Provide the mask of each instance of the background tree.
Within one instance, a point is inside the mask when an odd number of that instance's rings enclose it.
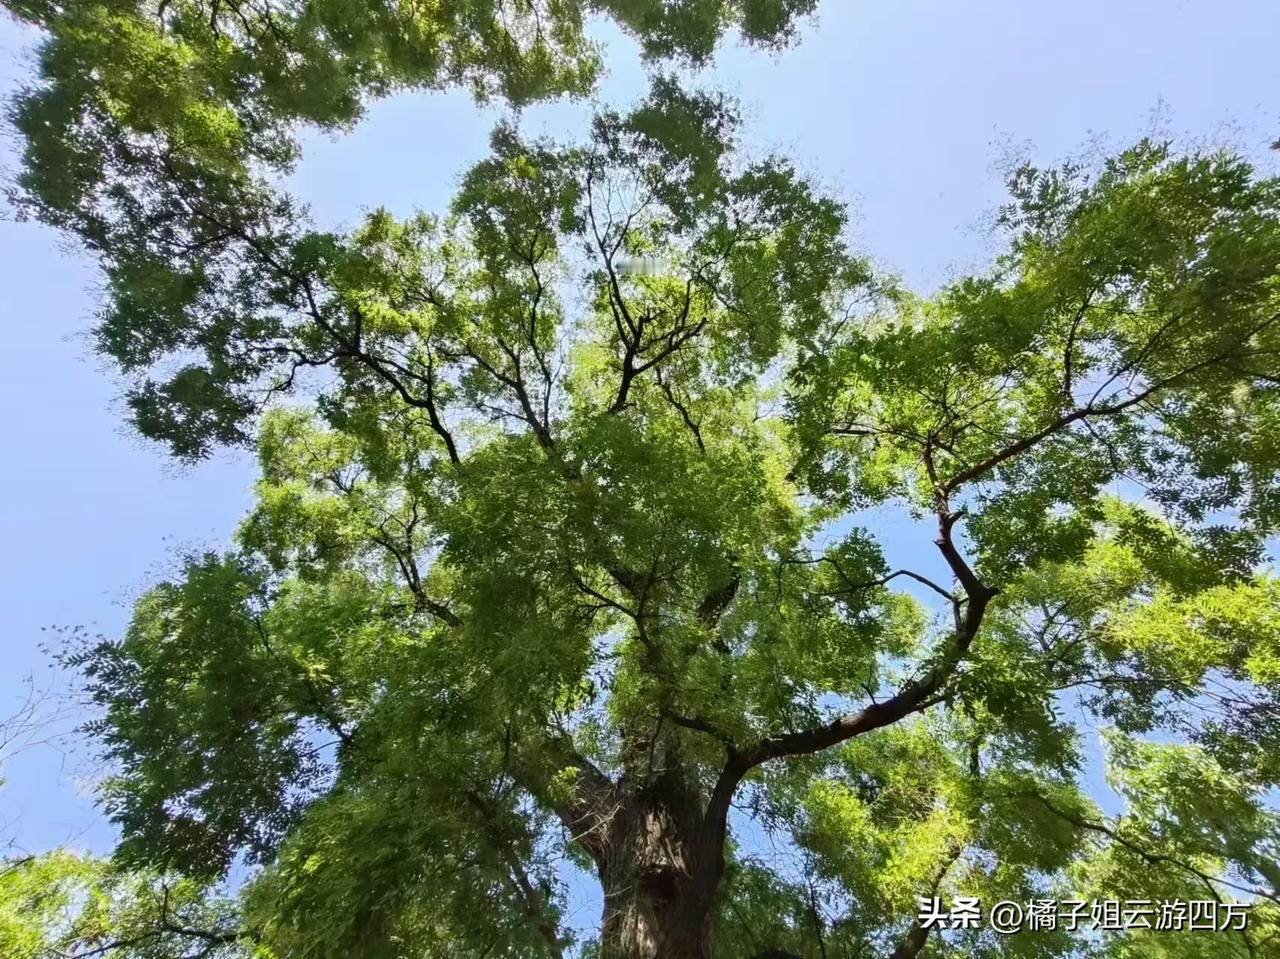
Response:
[[[137,959],[238,959],[249,954],[240,934],[235,901],[212,894],[198,881],[120,870],[101,860],[61,850],[0,863],[0,946],[11,959],[85,959],[98,955]]]
[[[70,652],[102,714],[91,730],[118,771],[101,796],[124,836],[116,860],[144,877],[182,875],[193,890],[247,868],[233,934],[219,905],[206,932],[273,956],[566,955],[557,860],[567,855],[600,878],[605,908],[592,952],[603,959],[764,956],[927,957],[942,941],[915,921],[917,896],[1251,899],[1251,927],[1207,936],[1137,930],[1102,938],[1043,928],[1003,940],[987,928],[947,933],[953,955],[1267,955],[1277,941],[1277,816],[1265,799],[1277,780],[1280,603],[1262,551],[1276,524],[1278,186],[1229,153],[1182,156],[1146,142],[1094,171],[1021,169],[1011,180],[1005,255],[925,302],[878,278],[844,243],[845,213],[780,160],[741,158],[733,104],[662,80],[632,113],[601,111],[585,144],[528,142],[504,125],[444,217],[374,214],[350,236],[315,230],[261,170],[288,162],[287,124],[312,115],[272,104],[287,86],[221,33],[207,50],[152,27],[139,33],[160,52],[121,86],[80,82],[118,45],[97,27],[55,26],[46,83],[18,107],[29,150],[19,202],[98,249],[110,279],[97,341],[132,376],[135,423],[183,457],[252,438],[262,463],[256,503],[228,554],[199,556],[139,601],[127,636]],[[1126,808],[1108,818],[1086,796],[1084,725],[1090,716],[1110,724],[1109,770]],[[349,104],[380,91],[362,77],[395,62],[376,23],[350,33],[378,55],[336,57]],[[868,515],[902,516],[889,536],[932,540],[938,570],[890,568]],[[778,868],[753,849],[752,829],[784,837],[802,867]],[[248,92],[209,105],[209,76]]]
[[[52,959],[106,955],[144,959],[210,959],[243,956],[236,903],[208,891],[203,884],[186,879],[124,872],[101,860],[64,849],[34,855],[19,847],[7,834],[13,823],[0,821],[0,953],[8,959]],[[60,738],[59,727],[67,717],[50,686],[40,686],[29,678],[23,700],[11,714],[0,720],[0,774],[6,763],[25,750],[54,746]]]

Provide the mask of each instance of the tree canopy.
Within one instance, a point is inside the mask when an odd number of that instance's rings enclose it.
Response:
[[[661,77],[632,111],[600,110],[583,143],[531,140],[504,123],[446,211],[402,219],[378,210],[347,235],[314,226],[264,171],[288,162],[293,123],[348,121],[364,99],[396,87],[466,81],[518,100],[587,84],[593,69],[575,3],[511,4],[531,33],[492,34],[501,3],[388,8],[169,6],[146,28],[137,10],[85,5],[20,11],[51,26],[45,80],[17,108],[29,149],[18,202],[87,241],[109,276],[96,342],[129,378],[135,425],[183,458],[252,442],[261,468],[254,504],[229,551],[196,556],[139,600],[126,636],[68,650],[101,714],[90,729],[115,771],[101,799],[124,836],[115,857],[130,884],[113,898],[123,931],[77,953],[275,957],[596,956],[602,959],[793,957],[1246,957],[1273,955],[1280,932],[1280,591],[1265,552],[1280,520],[1280,186],[1228,151],[1185,155],[1146,141],[1092,169],[1018,169],[1001,220],[1007,245],[989,269],[920,298],[874,270],[848,243],[846,211],[780,157],[746,158],[735,103]],[[1220,932],[930,929],[917,920],[918,898],[1249,901],[1249,926]],[[725,23],[774,43],[812,3],[603,3],[655,53],[701,58]],[[598,877],[605,909],[593,941],[570,942],[564,860]],[[1101,724],[1118,812],[1103,811],[1090,778],[1090,731]],[[932,562],[898,569],[885,556],[917,538]],[[0,896],[20,896],[34,865],[0,875]],[[237,871],[248,877],[232,898],[200,898]],[[766,856],[759,835],[781,841],[788,856]]]

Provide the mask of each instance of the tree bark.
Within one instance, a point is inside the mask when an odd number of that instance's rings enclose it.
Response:
[[[707,827],[701,795],[670,772],[648,783],[638,792],[625,791],[611,822],[606,848],[597,863],[604,896],[600,959],[710,959],[712,952],[712,904],[724,870],[723,837]]]

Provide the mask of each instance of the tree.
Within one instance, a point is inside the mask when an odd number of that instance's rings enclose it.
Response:
[[[242,955],[235,903],[188,879],[123,872],[98,858],[61,849],[37,855],[24,852],[9,838],[0,834],[4,844],[0,859],[0,953],[8,959],[61,959],[107,955],[139,959],[228,959]],[[28,678],[25,695],[15,711],[0,721],[0,773],[5,763],[24,751],[53,744],[58,738],[57,726],[66,716],[50,686],[40,686]]]
[[[238,959],[248,954],[241,944],[234,902],[209,893],[200,882],[117,870],[104,860],[60,850],[44,854],[0,862],[0,945],[9,959],[82,959],[106,955],[131,959]]]
[[[118,864],[203,885],[246,867],[236,946],[277,957],[562,956],[570,950],[557,862],[565,856],[599,877],[605,909],[589,953],[601,959],[938,956],[942,938],[917,920],[917,897],[1248,899],[1251,925],[1209,936],[1134,929],[1101,938],[1042,927],[1003,939],[986,927],[945,932],[955,956],[1266,956],[1280,934],[1280,819],[1266,799],[1280,772],[1280,588],[1261,562],[1277,523],[1280,186],[1228,152],[1185,156],[1145,141],[1096,170],[1021,168],[1010,180],[1006,251],[989,269],[922,301],[875,273],[845,242],[845,212],[778,158],[742,159],[734,104],[663,79],[633,112],[600,111],[586,143],[529,142],[503,124],[445,216],[372,214],[351,236],[318,231],[258,172],[279,129],[237,122],[225,140],[185,91],[140,119],[149,93],[98,94],[106,112],[87,119],[73,77],[56,66],[59,38],[46,55],[51,82],[18,110],[29,147],[20,203],[96,248],[110,277],[97,342],[131,377],[135,425],[184,457],[251,440],[261,463],[256,502],[228,553],[195,556],[139,602],[125,637],[69,650],[102,714],[90,728],[118,772],[101,794],[122,835]],[[1108,770],[1126,808],[1108,817],[1087,796],[1084,718],[1108,724]],[[909,570],[888,565],[882,543],[919,537],[937,559]],[[769,862],[750,832],[779,836],[801,867]],[[235,114],[274,118],[264,91]],[[233,43],[216,75],[238,78]],[[44,124],[68,100],[67,123]]]

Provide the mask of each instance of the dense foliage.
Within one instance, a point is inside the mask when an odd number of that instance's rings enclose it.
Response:
[[[21,864],[0,876],[0,897],[52,904],[34,936],[61,941],[101,915],[124,931],[81,942],[128,956],[236,952],[264,957],[560,956],[569,953],[564,860],[598,876],[606,909],[587,954],[609,959],[652,957],[1156,957],[1271,956],[1280,933],[1280,817],[1268,799],[1280,781],[1280,587],[1264,563],[1280,518],[1280,186],[1227,152],[1182,156],[1147,141],[1094,169],[1018,170],[1002,220],[1008,247],[991,268],[921,300],[876,273],[846,245],[846,213],[780,158],[744,159],[734,104],[662,79],[632,112],[600,111],[585,143],[530,142],[504,124],[443,215],[374,213],[349,236],[315,228],[264,172],[289,162],[293,123],[349,121],[365,98],[401,86],[470,81],[516,100],[586,87],[593,67],[574,3],[531,6],[534,33],[491,34],[499,3],[394,8],[167,6],[158,29],[134,10],[85,5],[20,11],[51,25],[45,80],[17,108],[29,149],[18,202],[97,250],[109,278],[97,343],[130,376],[136,426],[185,458],[252,441],[261,464],[255,504],[228,553],[197,556],[140,600],[124,638],[68,651],[102,713],[91,729],[116,771],[101,798],[124,837],[115,857],[126,878],[71,859]],[[918,898],[1249,900],[1248,928],[1218,933],[959,929],[934,933],[917,922]],[[811,3],[603,3],[659,53],[701,58],[726,22],[773,43]],[[1099,809],[1089,743],[1100,724],[1119,813]],[[77,913],[36,870],[73,876],[102,909]],[[236,873],[249,876],[234,901],[200,893]],[[905,550],[921,564],[897,569],[884,556]]]

